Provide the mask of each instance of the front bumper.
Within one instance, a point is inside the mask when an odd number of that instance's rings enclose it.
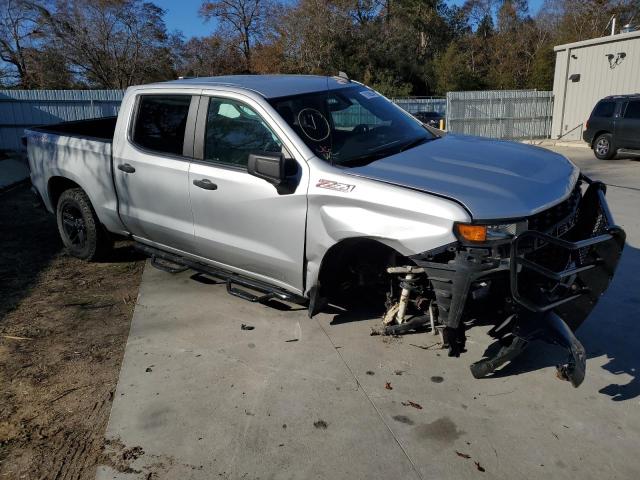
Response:
[[[586,356],[582,346],[572,333],[582,324],[607,288],[613,276],[625,243],[625,232],[615,224],[605,199],[606,186],[582,176],[587,187],[572,211],[570,225],[563,219],[563,227],[544,232],[528,230],[519,234],[499,248],[475,247],[456,245],[448,246],[449,256],[446,261],[435,261],[437,254],[426,252],[411,258],[420,266],[424,267],[434,290],[440,322],[448,329],[463,329],[463,318],[472,308],[476,285],[490,281],[494,286],[494,297],[504,299],[506,309],[501,306],[495,310],[507,310],[512,317],[507,330],[491,332],[504,346],[497,355],[477,363],[472,368],[473,376],[483,376],[511,358],[531,340],[541,339],[564,346],[570,353],[568,365],[559,370],[559,375],[577,386],[583,381]]]

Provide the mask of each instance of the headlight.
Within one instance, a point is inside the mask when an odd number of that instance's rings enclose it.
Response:
[[[525,230],[527,221],[507,224],[484,225],[460,223],[456,223],[454,227],[454,232],[459,239],[464,242],[481,243],[510,239],[518,233]]]

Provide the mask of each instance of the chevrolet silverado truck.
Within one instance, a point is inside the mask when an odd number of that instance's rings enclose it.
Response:
[[[569,353],[567,364],[559,367],[558,376],[577,386],[584,380],[586,360],[584,349],[573,333],[589,314],[614,275],[625,240],[625,232],[615,224],[605,199],[606,185],[586,177],[565,156],[535,147],[509,142],[454,135],[428,128],[377,92],[345,77],[272,75],[184,79],[128,88],[117,117],[73,122],[28,129],[25,136],[34,190],[49,211],[56,214],[61,239],[72,256],[92,261],[108,253],[114,237],[128,237],[160,267],[173,272],[186,268],[226,281],[228,292],[252,301],[284,300],[308,305],[310,317],[330,304],[350,309],[363,300],[384,312],[384,333],[398,334],[422,328],[439,332],[452,357],[464,351],[465,329],[479,323],[490,323],[494,346],[470,367],[474,378],[489,375],[538,338],[563,346]]]

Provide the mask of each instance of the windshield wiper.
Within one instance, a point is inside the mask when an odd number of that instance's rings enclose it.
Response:
[[[409,149],[441,137],[434,137],[432,138],[424,137],[412,140],[399,147],[391,147],[391,145],[395,145],[398,141],[390,142],[365,154],[348,159],[343,162],[338,163],[338,165],[363,166],[384,157],[402,152]]]
[[[431,138],[427,138],[425,137],[416,139],[411,141],[404,145],[400,148],[399,152],[402,152],[420,145],[437,139],[441,137],[439,137],[435,136]]]
[[[343,162],[339,163],[339,165],[348,165],[357,164],[360,166],[365,165],[379,159],[384,157],[390,155],[390,149],[388,144],[373,150],[365,154],[348,159]]]

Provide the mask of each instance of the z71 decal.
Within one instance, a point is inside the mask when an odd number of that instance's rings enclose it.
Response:
[[[321,179],[317,181],[316,187],[328,189],[346,193],[353,191],[355,189],[355,185],[340,183],[335,181],[329,180]]]

